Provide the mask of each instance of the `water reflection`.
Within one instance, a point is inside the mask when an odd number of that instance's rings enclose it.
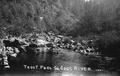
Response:
[[[56,54],[46,52],[42,52],[37,55],[36,58],[36,63],[39,65],[43,65],[43,67],[44,67],[48,66],[52,68],[52,70],[49,69],[50,73],[46,76],[51,76],[49,75],[54,76],[118,76],[116,72],[115,73],[113,72],[108,72],[102,69],[98,68],[95,69],[97,70],[92,70],[91,67],[90,67],[85,66],[91,64],[91,63],[96,63],[96,61],[93,61],[89,59],[87,59],[87,57],[77,53],[73,52],[64,51],[64,52]],[[97,65],[93,65],[96,67],[97,67]],[[77,69],[74,68],[76,67]],[[92,62],[90,63],[88,62]],[[57,67],[57,71],[56,69]]]
[[[64,72],[60,73],[55,73],[50,76],[120,76],[118,74],[114,73],[100,72],[102,73],[92,72],[93,73],[87,72],[83,72],[75,73],[67,72]]]
[[[99,71],[95,70],[92,70],[91,67],[89,67],[85,66],[90,64],[88,63],[91,62],[90,58],[89,60],[87,56],[82,55],[78,53],[66,51],[64,49],[64,52],[56,54],[45,52],[41,52],[33,57],[28,57],[29,62],[32,62],[31,65],[29,64],[30,66],[33,65],[31,66],[35,66],[38,65],[39,67],[39,69],[34,69],[30,70],[25,68],[24,69],[31,71],[27,74],[31,73],[30,74],[29,76],[34,76],[32,75],[37,76],[41,75],[44,76],[120,76],[116,74],[118,73],[104,71],[104,70],[97,68],[95,69],[99,69]],[[60,70],[55,70],[57,69],[54,67],[56,67]],[[46,68],[49,67],[49,69],[43,69]],[[79,69],[77,69],[75,71],[75,67]],[[95,63],[94,61],[91,63]],[[34,65],[33,63],[34,61]],[[24,74],[23,76],[25,76]],[[48,71],[50,72],[47,72]]]

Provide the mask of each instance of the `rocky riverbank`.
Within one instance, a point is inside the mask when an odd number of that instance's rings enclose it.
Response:
[[[37,34],[30,34],[24,35],[17,37],[10,36],[6,36],[6,38],[2,39],[1,40],[2,44],[0,52],[0,62],[1,70],[4,69],[10,69],[23,68],[23,65],[26,64],[35,64],[37,63],[36,59],[39,59],[36,57],[40,55],[38,54],[45,53],[50,54],[51,56],[55,55],[55,58],[59,57],[59,56],[62,57],[61,55],[65,55],[67,56],[62,58],[64,59],[62,60],[66,60],[68,55],[70,58],[76,55],[77,56],[81,56],[74,59],[79,59],[83,61],[84,62],[79,62],[83,64],[84,64],[85,67],[90,67],[95,70],[98,69],[104,69],[109,70],[109,66],[113,58],[107,57],[103,57],[97,52],[96,51],[97,48],[95,47],[94,46],[93,40],[83,40],[82,42],[78,42],[71,38],[65,36],[59,35],[55,35],[54,33],[50,32],[47,33]],[[60,58],[56,59],[56,62],[60,60],[58,59]],[[49,61],[48,59],[47,61]],[[67,60],[66,62],[68,62]],[[78,61],[77,63],[79,63]],[[46,55],[45,56],[46,58]]]

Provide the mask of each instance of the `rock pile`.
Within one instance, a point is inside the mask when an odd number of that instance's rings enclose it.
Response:
[[[15,60],[19,62],[20,62],[20,59],[19,57],[23,54],[25,54],[32,57],[33,56],[39,54],[41,52],[47,52],[51,53],[55,52],[55,53],[60,51],[56,51],[55,49],[67,49],[71,51],[78,52],[78,53],[90,55],[91,54],[95,54],[95,48],[92,46],[94,45],[92,40],[87,41],[83,40],[82,42],[77,42],[72,39],[71,38],[60,35],[55,35],[54,33],[50,32],[46,33],[38,34],[31,34],[23,35],[19,37],[8,36],[4,39],[1,40],[3,44],[3,46],[0,50],[0,66],[4,65],[3,68],[10,68],[9,62],[11,58],[18,58],[19,60]]]

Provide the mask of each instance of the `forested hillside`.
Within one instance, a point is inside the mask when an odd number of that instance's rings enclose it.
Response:
[[[12,31],[19,33],[28,33],[34,31],[49,31],[51,30],[57,33],[58,33],[75,36],[75,37],[80,36],[99,35],[104,35],[110,32],[110,34],[116,34],[116,32],[119,33],[119,28],[120,30],[119,23],[119,10],[120,2],[117,0],[103,0],[95,1],[93,0],[89,2],[85,2],[84,0],[75,0],[77,1],[69,0],[19,0],[21,1],[15,0],[1,0],[0,3],[0,19],[1,33],[3,33],[3,32],[12,34]]]
[[[75,23],[75,21],[73,17],[74,15],[68,11],[68,10],[63,7],[60,1],[61,0],[1,0],[0,3],[0,20],[1,34],[11,34],[18,35],[26,33],[37,32],[49,31],[52,30],[52,31],[60,33],[60,31],[63,32],[65,32],[67,28],[67,27],[71,27],[71,25]]]
[[[96,46],[97,44],[100,48],[100,50],[105,50],[103,49],[111,50],[107,48],[110,47],[112,48],[112,53],[117,51],[113,51],[113,49],[119,49],[120,41],[120,6],[120,1],[118,0],[92,0],[88,2],[85,2],[85,0],[0,0],[0,37],[2,38],[8,34],[18,36],[22,34],[37,32],[45,32],[52,31],[57,34],[68,35],[78,39],[78,41],[83,38],[92,39],[96,39]],[[110,46],[114,46],[116,47],[112,47]]]

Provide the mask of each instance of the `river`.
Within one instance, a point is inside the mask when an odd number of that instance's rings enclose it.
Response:
[[[22,65],[24,66],[24,71],[27,70],[27,72],[23,72],[23,71],[19,73],[15,73],[15,72],[8,74],[10,73],[3,73],[5,74],[1,76],[17,76],[15,75],[19,76],[23,75],[24,76],[119,76],[117,72],[110,71],[104,70],[104,68],[100,61],[98,60],[102,58],[100,58],[96,59],[95,57],[91,56],[83,55],[79,53],[77,53],[73,51],[66,50],[60,49],[58,53],[53,53],[41,52],[35,56],[34,65],[26,64]]]

